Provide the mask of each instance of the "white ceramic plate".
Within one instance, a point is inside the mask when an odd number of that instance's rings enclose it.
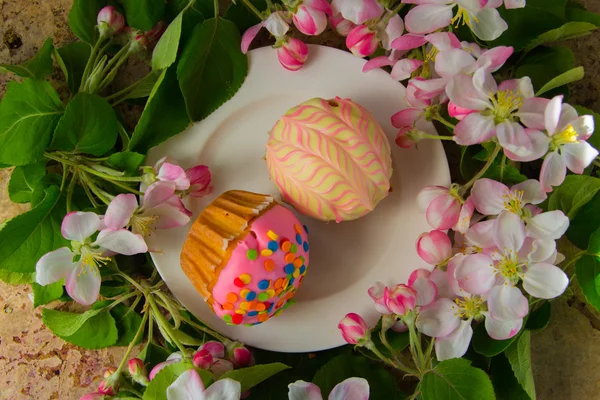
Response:
[[[171,291],[192,313],[222,334],[261,349],[286,352],[316,351],[343,345],[344,341],[336,325],[347,312],[358,312],[371,324],[379,318],[366,291],[376,280],[391,284],[405,282],[413,269],[426,266],[416,254],[415,243],[418,234],[429,230],[424,216],[418,212],[415,202],[416,195],[423,186],[435,184],[447,185],[450,181],[446,157],[439,141],[426,141],[419,144],[419,149],[401,149],[393,143],[396,132],[389,119],[397,111],[405,107],[403,86],[381,70],[362,73],[363,60],[346,52],[322,46],[309,46],[310,59],[299,72],[289,72],[279,65],[275,50],[265,47],[249,52],[249,73],[244,84],[235,96],[209,117],[151,151],[148,160],[149,166],[164,155],[174,157],[185,169],[197,164],[207,164],[213,173],[214,193],[200,200],[191,200],[187,205],[193,213],[192,222],[207,204],[226,190],[239,189],[279,196],[276,188],[271,182],[263,159],[269,130],[289,108],[314,97],[330,98],[337,96],[352,99],[369,110],[382,125],[391,143],[393,162],[392,193],[371,213],[356,221],[326,224],[301,215],[299,219],[309,227],[310,243],[310,265],[302,287],[295,297],[297,303],[278,316],[258,326],[228,326],[214,315],[180,268],[179,257],[190,226],[157,232],[150,240],[151,247],[162,249],[163,254],[151,254],[159,272]],[[434,127],[425,125],[427,131]]]

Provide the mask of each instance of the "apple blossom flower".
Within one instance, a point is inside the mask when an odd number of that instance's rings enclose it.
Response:
[[[185,173],[190,182],[190,186],[185,193],[188,194],[192,197],[198,198],[202,197],[211,193],[213,188],[210,184],[212,179],[211,173],[209,167],[204,165],[198,165],[186,170]]]
[[[205,389],[204,385],[198,373],[195,369],[191,369],[182,373],[167,389],[166,395],[168,400],[179,400],[183,399],[194,400],[239,400],[241,393],[241,384],[229,378],[221,379],[214,382],[209,387]]]
[[[114,35],[118,33],[123,29],[125,25],[125,21],[124,16],[120,13],[112,6],[104,6],[99,12],[97,16],[97,20],[98,28],[100,36],[105,37]]]
[[[422,234],[418,239],[416,245],[418,255],[426,262],[431,265],[440,266],[447,264],[452,255],[452,244],[447,234],[440,230],[434,230]]]
[[[351,21],[346,19],[339,13],[329,17],[329,22],[332,27],[336,29],[337,33],[344,37],[348,35],[348,34],[356,25]]]
[[[456,267],[454,274],[459,286],[467,292],[475,294],[487,294],[488,306],[491,316],[496,319],[504,321],[522,318],[528,313],[528,300],[516,286],[522,280],[523,289],[532,296],[545,299],[555,298],[563,293],[569,282],[568,277],[561,269],[552,264],[556,258],[555,241],[546,239],[531,240],[526,238],[526,232],[521,219],[517,214],[503,212],[497,219],[495,226],[495,240],[498,250],[491,255],[483,254],[475,254],[464,257],[461,264]]]
[[[577,174],[582,174],[584,170],[600,153],[586,141],[594,132],[594,118],[590,115],[578,116],[576,110],[571,106],[562,102],[563,98],[560,94],[548,102],[544,111],[544,126],[549,138],[549,153],[545,156],[540,175],[540,181],[544,190],[548,192],[552,191],[552,187],[560,185],[564,180],[567,168]]]
[[[404,3],[417,4],[417,6],[410,10],[405,18],[406,27],[409,32],[417,34],[424,34],[433,32],[451,25],[457,26],[466,24],[476,36],[483,40],[491,41],[496,39],[509,27],[495,8],[489,6],[484,2],[477,0],[405,0]],[[458,6],[456,14],[454,16],[453,9]]]
[[[370,331],[368,326],[362,317],[354,313],[348,313],[340,322],[338,325],[344,339],[347,343],[360,346],[364,346],[365,344],[370,343]]]
[[[241,49],[244,54],[248,51],[250,45],[258,33],[263,27],[267,29],[271,35],[277,38],[284,37],[288,31],[291,20],[288,13],[284,11],[277,11],[272,13],[263,21],[247,29],[242,36],[241,45]]]
[[[359,25],[351,30],[346,38],[346,46],[355,56],[364,57],[371,55],[378,47],[378,41],[376,32],[367,26],[365,25]]]
[[[291,71],[299,70],[304,64],[308,57],[308,48],[306,44],[300,40],[295,38],[290,37],[285,39],[277,49],[277,54],[280,64],[285,68]]]
[[[345,399],[350,400],[368,400],[369,396],[369,386],[368,381],[362,378],[353,377],[345,380],[334,387],[328,397],[329,400],[341,400]],[[317,385],[300,380],[288,385],[289,390],[288,395],[288,400],[323,400],[323,399],[320,389]]]
[[[332,15],[332,8],[326,0],[303,0],[293,14],[293,23],[300,32],[306,35],[312,36],[321,34],[325,29],[327,25],[327,15]]]
[[[541,204],[547,197],[538,181],[530,179],[518,184],[514,185],[510,188],[500,182],[486,178],[482,178],[475,182],[471,191],[471,198],[474,205],[478,212],[484,215],[497,215],[505,211],[513,213],[522,217],[529,217],[531,214],[527,205],[530,204]]]
[[[137,197],[132,194],[120,194],[111,201],[104,216],[105,231],[117,231],[126,227],[131,227],[133,233],[145,237],[149,236],[157,229],[168,229],[185,225],[190,221],[191,212],[185,208],[181,200],[175,193],[175,183],[158,181],[149,186],[145,191],[141,207],[138,204]]]
[[[368,21],[377,19],[381,17],[386,9],[376,0],[333,0],[331,5],[334,15],[339,14],[345,19],[357,25],[363,24]]]
[[[127,255],[132,255],[147,252],[147,247],[142,237],[124,229],[102,230],[93,242],[91,238],[102,226],[102,222],[97,214],[90,212],[71,212],[64,217],[61,227],[61,233],[64,238],[71,241],[71,248],[63,247],[48,253],[40,258],[36,265],[36,282],[41,285],[47,285],[64,278],[67,292],[76,302],[85,305],[89,305],[95,302],[98,297],[101,281],[99,268],[106,264],[110,259],[106,254],[110,252]]]
[[[459,221],[461,215],[461,211],[464,201],[458,193],[458,185],[453,185],[449,188],[438,186],[427,186],[420,191],[417,197],[417,206],[420,212],[426,213],[426,217],[429,224],[433,229],[444,230],[453,228]]]
[[[391,117],[391,122],[394,127],[400,129],[408,127],[414,127],[416,123],[423,119],[427,119],[427,115],[431,112],[432,100],[428,99],[422,100],[415,96],[417,89],[414,82],[423,78],[416,78],[409,81],[405,91],[405,99],[407,104],[411,106],[403,109],[398,112]]]

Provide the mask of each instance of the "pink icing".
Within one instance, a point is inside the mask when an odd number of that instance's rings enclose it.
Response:
[[[232,253],[228,263],[221,272],[212,292],[214,301],[213,308],[217,316],[229,323],[254,324],[260,323],[281,311],[300,285],[305,274],[309,261],[308,235],[305,228],[290,210],[280,205],[276,205],[252,222],[250,230],[238,243]],[[295,266],[284,259],[288,253],[292,253],[297,264],[304,258],[302,265]],[[277,250],[270,255],[262,251],[269,249],[270,241],[273,248],[273,242],[277,243]],[[266,260],[273,260],[274,267],[270,272],[265,266]],[[248,252],[255,249],[258,256],[253,260],[249,259]],[[283,251],[282,246],[287,240],[290,244],[290,252]],[[230,311],[222,307],[228,303],[234,306]],[[264,304],[266,310],[259,312],[259,303]],[[242,278],[247,279],[244,274],[250,276],[250,282],[244,283]],[[233,302],[229,301],[228,296],[238,298]],[[258,285],[264,286],[267,282],[269,286],[265,290]],[[274,234],[278,237],[274,239],[268,236]],[[235,315],[242,315],[241,321]],[[241,295],[246,293],[246,299]],[[288,281],[287,288],[283,288]],[[265,295],[269,299],[264,300]]]

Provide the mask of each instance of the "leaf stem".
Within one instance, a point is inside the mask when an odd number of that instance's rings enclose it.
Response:
[[[152,296],[147,296],[147,301],[153,311],[155,315],[156,321],[159,326],[161,333],[168,336],[164,338],[177,346],[182,353],[183,358],[188,358],[185,347],[175,338],[172,332],[173,329],[170,325],[165,319],[155,302]]]
[[[578,261],[581,257],[587,253],[587,250],[583,250],[575,255],[562,269],[564,271],[570,266],[574,263]]]
[[[128,359],[131,352],[135,346],[140,337],[144,332],[146,323],[149,317],[149,310],[144,310],[143,313],[142,321],[134,337],[128,347],[116,372],[116,373],[120,374]]]
[[[117,128],[117,130],[122,142],[122,147],[123,151],[127,150],[130,144],[130,138],[126,130],[121,123],[118,123]]]
[[[104,41],[105,37],[101,35],[96,42],[91,52],[85,67],[81,82],[79,89],[79,93],[83,90],[86,82],[88,78],[93,65],[95,64],[97,57],[99,53],[98,51],[102,42]]]
[[[132,188],[124,184],[117,181],[115,181],[111,179],[107,179],[107,181],[132,193],[138,195],[143,195],[144,193],[135,189]]]
[[[68,169],[63,162],[61,164],[63,170],[62,173],[62,178],[60,188],[60,190],[61,194],[63,192],[66,181],[68,174]]]
[[[441,123],[452,130],[453,132],[455,128],[455,125],[446,120],[440,116],[438,115],[436,115],[433,119]]]
[[[250,10],[262,21],[264,20],[264,18],[260,11],[248,0],[242,0],[244,5]]]
[[[180,314],[181,318],[183,321],[197,330],[198,330],[214,337],[220,341],[223,342],[227,342],[230,340],[209,328],[198,324],[189,319],[184,315]]]
[[[72,199],[74,188],[76,182],[78,177],[78,174],[76,170],[73,174],[72,178],[67,189],[66,200],[66,205],[67,213],[68,213],[72,211]]]
[[[373,342],[365,344],[365,347],[374,353],[380,360],[389,365],[395,368],[412,375],[419,376],[418,371],[408,367],[395,363],[391,360],[383,355],[376,347]]]
[[[103,202],[108,206],[114,197],[110,194],[106,192],[96,185],[92,178],[88,176],[86,172],[81,172],[82,176],[92,192]]]
[[[391,353],[394,360],[397,364],[404,368],[411,368],[409,367],[408,367],[400,360],[401,352],[397,352],[389,343],[387,339],[386,332],[380,331],[379,333],[380,339],[384,345],[390,352]]]
[[[214,4],[213,2],[214,8],[214,17],[217,18],[219,17],[219,2],[218,0],[214,0]]]
[[[387,16],[382,19],[382,25],[385,27],[392,17],[398,14],[398,13],[405,5],[406,4],[401,2],[393,9],[390,12]]]
[[[82,186],[84,189],[88,198],[92,204],[94,208],[98,208],[100,206],[96,201],[88,186],[84,183],[82,183]]]
[[[494,161],[496,157],[500,151],[502,147],[498,142],[489,158],[484,166],[471,180],[461,187],[460,192],[461,196],[465,194],[470,187],[487,171]]]

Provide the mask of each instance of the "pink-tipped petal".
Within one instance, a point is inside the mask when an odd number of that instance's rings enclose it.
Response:
[[[443,52],[453,49],[459,49],[462,47],[460,42],[454,33],[450,32],[437,32],[425,36],[425,39],[434,46],[438,51]]]
[[[380,36],[381,45],[384,49],[388,50],[392,49],[391,45],[395,40],[401,36],[404,30],[404,25],[402,20],[399,15],[395,14],[395,15],[391,17],[385,29]]]
[[[402,80],[409,79],[414,71],[415,71],[424,64],[419,60],[409,59],[405,58],[400,60],[395,63],[393,68],[390,74],[393,79],[398,80]]]
[[[438,230],[434,230],[423,234],[418,238],[416,246],[418,255],[426,262],[431,265],[440,265],[445,263],[452,255],[452,244],[448,236],[445,232]]]
[[[149,186],[145,191],[144,196],[142,208],[144,210],[153,208],[165,202],[175,195],[176,186],[173,182],[169,182],[157,181]]]
[[[457,105],[464,108],[482,111],[488,109],[490,106],[489,93],[483,92],[475,86],[473,77],[461,74],[456,76],[447,84],[446,91],[450,100]]]
[[[490,115],[485,115],[475,112],[465,116],[456,126],[454,132],[455,136],[454,139],[456,143],[466,146],[485,142],[493,138],[496,134],[496,129],[494,117]]]
[[[420,306],[426,307],[432,303],[437,299],[438,295],[438,291],[437,287],[435,283],[429,279],[421,277],[417,277],[412,283],[410,287],[416,291],[417,297],[416,295],[415,305]]]
[[[183,168],[178,165],[173,164],[169,163],[164,163],[160,168],[157,177],[160,181],[172,182],[175,184],[176,190],[186,190],[190,187],[190,182]]]
[[[137,197],[133,194],[120,194],[115,197],[108,206],[103,220],[105,227],[112,229],[120,229],[126,227],[133,214],[138,207]]]
[[[352,53],[360,57],[365,57],[370,55],[378,48],[378,42],[376,33],[364,25],[359,25],[350,32],[346,38],[346,46]]]
[[[44,286],[58,281],[63,278],[65,278],[69,275],[73,268],[73,261],[74,255],[68,247],[63,247],[46,254],[39,259],[36,264],[36,282],[40,285]]]
[[[522,319],[529,311],[528,299],[522,294],[521,290],[509,284],[502,284],[492,288],[488,295],[488,307],[492,318],[504,321],[512,321]]]
[[[451,49],[449,50],[440,52],[436,57],[435,62],[435,70],[442,78],[450,79],[460,74],[466,74],[474,72],[476,61],[473,56],[461,49]]]
[[[479,222],[470,227],[466,234],[466,238],[474,245],[484,249],[495,247],[495,220],[487,220],[485,221]]]
[[[320,389],[317,385],[300,380],[295,382],[288,385],[288,400],[323,400]]]
[[[484,178],[476,181],[471,192],[471,197],[475,207],[480,214],[487,215],[496,215],[503,211],[505,198],[509,195],[509,189],[504,184],[490,179]]]
[[[496,135],[499,142],[505,150],[505,154],[512,160],[517,161],[532,161],[541,158],[546,154],[549,146],[549,140],[546,134],[539,131],[523,129],[523,126],[515,122],[505,121],[496,126]]]
[[[566,174],[566,164],[563,157],[556,151],[548,153],[543,162],[540,173],[540,183],[544,191],[551,192],[553,186],[559,186],[564,181]]]
[[[224,359],[225,355],[225,347],[221,342],[215,341],[207,341],[197,350],[205,350],[211,354],[213,358],[219,359],[218,358]]]
[[[329,22],[332,27],[342,36],[347,36],[351,30],[355,28],[356,24],[348,20],[344,19],[341,14],[336,14],[336,15],[329,17]]]
[[[505,340],[514,337],[521,329],[523,323],[523,319],[512,320],[504,321],[495,319],[488,315],[485,320],[485,327],[488,334],[492,339],[497,340]]]
[[[470,114],[479,111],[471,109],[460,107],[455,104],[449,101],[448,106],[448,112],[450,116],[459,120],[461,120],[466,116]]]
[[[379,313],[384,314],[391,314],[392,312],[387,307],[385,303],[386,292],[389,292],[387,287],[381,282],[376,282],[373,286],[368,289],[368,293],[369,295],[375,303],[375,308]]]
[[[441,186],[427,186],[421,190],[417,196],[417,207],[421,213],[425,213],[433,200],[440,196],[449,194],[449,189]]]
[[[397,128],[413,127],[415,123],[423,114],[423,110],[415,108],[405,108],[392,116],[391,119],[392,125]]]
[[[251,43],[254,39],[260,30],[263,26],[262,22],[253,26],[252,26],[246,30],[242,36],[241,43],[241,50],[243,54],[247,53]]]
[[[77,302],[83,305],[91,305],[98,299],[101,282],[100,273],[96,267],[82,266],[81,261],[73,264],[70,274],[65,278],[65,288],[70,297]]]
[[[481,295],[486,293],[494,286],[496,279],[496,273],[493,261],[488,255],[482,254],[475,254],[466,256],[461,264],[455,271],[454,275],[457,280],[459,287],[468,293],[472,294]]]
[[[454,227],[458,221],[461,208],[461,204],[459,200],[451,195],[447,195],[439,196],[432,201],[426,211],[426,219],[430,226],[435,229],[444,230]]]
[[[420,312],[417,318],[416,323],[417,329],[422,333],[431,337],[441,337],[446,336],[455,330],[459,325],[461,320],[456,313],[457,307],[455,303],[449,299],[445,298],[439,298],[436,302]]]
[[[362,72],[365,73],[374,69],[381,68],[381,67],[394,65],[394,61],[389,58],[390,57],[384,56],[379,56],[371,59],[366,62],[363,67]]]
[[[490,98],[492,94],[498,92],[499,88],[492,74],[484,68],[478,68],[473,75],[473,85],[479,94],[481,98],[485,97]],[[489,105],[488,108],[492,108]]]
[[[327,0],[303,0],[303,4],[317,11],[320,11],[325,13],[329,15],[332,15],[333,13],[331,5],[329,4]]]
[[[518,252],[523,245],[526,236],[524,223],[520,216],[508,211],[504,211],[497,217],[495,225],[495,240],[497,247],[503,251],[511,251]]]
[[[424,36],[420,35],[411,34],[407,34],[399,37],[392,41],[391,48],[398,50],[411,50],[424,45],[428,42],[427,41]]]
[[[325,13],[304,5],[300,5],[293,17],[294,24],[300,32],[310,36],[322,34],[327,25],[327,17]]]
[[[172,203],[165,203],[152,209],[151,214],[159,217],[158,221],[154,224],[154,228],[159,229],[169,229],[186,225],[190,220],[190,212],[184,207],[179,198],[175,197],[172,201]],[[175,205],[175,201],[180,204]]]
[[[498,46],[487,50],[480,55],[477,62],[478,66],[485,68],[491,72],[494,72],[501,68],[512,54],[513,54],[514,50],[512,47],[502,46]]]
[[[594,132],[595,126],[594,117],[591,115],[585,115],[578,117],[570,123],[573,128],[577,134],[579,140],[587,140]]]
[[[529,266],[523,278],[523,287],[526,292],[537,298],[550,299],[560,296],[566,289],[569,283],[569,280],[566,274],[559,268],[551,264],[543,263],[539,263]]]
[[[444,337],[437,338],[435,343],[436,357],[439,361],[443,361],[449,359],[462,357],[466,353],[473,334],[473,330],[471,326],[471,320],[462,320],[456,330]]]
[[[69,212],[63,219],[61,227],[61,234],[66,239],[82,243],[99,229],[102,224],[98,215],[92,212],[77,212]]]
[[[544,118],[545,112],[549,102],[549,99],[532,97],[525,100],[516,115],[520,118],[521,122],[527,127],[532,129],[541,130],[545,130],[545,122]]]
[[[345,380],[335,386],[329,395],[328,400],[368,400],[369,396],[369,386],[368,381],[362,378],[353,377]]]
[[[333,0],[331,4],[334,14],[340,13],[344,19],[348,20],[357,25],[359,25],[371,20],[378,18],[384,13],[384,7],[376,0]]]
[[[298,39],[294,38],[288,38],[286,42],[281,47],[277,49],[277,54],[280,64],[285,68],[291,71],[296,71],[302,67],[308,58],[308,48],[305,43]]]
[[[415,7],[409,11],[405,18],[406,29],[411,33],[416,34],[427,34],[446,27],[450,24],[453,16],[453,5],[439,4],[423,4]]]

